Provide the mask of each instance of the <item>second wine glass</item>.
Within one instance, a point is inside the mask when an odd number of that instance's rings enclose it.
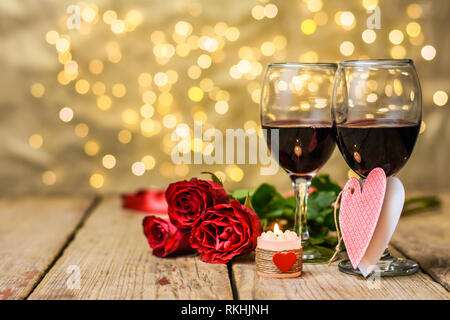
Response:
[[[349,167],[364,180],[373,168],[379,167],[384,170],[387,177],[394,175],[406,164],[412,152],[419,133],[422,113],[422,102],[421,89],[418,76],[412,60],[406,59],[374,59],[370,60],[353,60],[341,62],[336,77],[332,111],[334,124],[336,128],[338,147]],[[417,263],[408,259],[392,257],[387,248],[376,269],[381,276],[388,276],[407,275],[415,273],[419,268]],[[360,274],[359,270],[354,270],[349,260],[345,260],[339,264],[339,271],[351,274]]]
[[[326,247],[314,246],[309,242],[309,233],[307,225],[307,208],[308,190],[311,180],[330,157],[335,147],[335,141],[330,112],[334,77],[338,66],[333,63],[275,63],[269,65],[265,75],[262,91],[261,106],[261,122],[263,129],[267,130],[267,144],[269,148],[276,146],[278,151],[277,155],[272,154],[288,174],[291,179],[296,199],[295,230],[302,237],[303,257],[303,262],[326,262],[334,252]]]

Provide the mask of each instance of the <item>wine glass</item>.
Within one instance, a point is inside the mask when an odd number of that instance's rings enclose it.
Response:
[[[335,147],[335,137],[331,117],[331,104],[334,78],[337,68],[337,64],[331,63],[272,63],[267,68],[264,79],[261,97],[260,113],[262,127],[265,131],[267,145],[273,156],[288,174],[292,181],[296,200],[295,223],[294,230],[301,236],[303,249],[303,262],[323,262],[328,260],[334,252],[328,248],[310,245],[307,223],[307,207],[308,189],[312,179],[320,168],[327,162]],[[274,154],[274,150],[278,150],[278,154]]]
[[[406,59],[375,59],[371,60],[354,60],[341,62],[336,75],[333,98],[332,116],[336,132],[338,147],[349,167],[364,180],[372,169],[379,167],[385,171],[387,177],[394,175],[405,165],[413,150],[420,129],[422,109],[421,89],[417,73],[412,60]],[[420,268],[416,262],[391,256],[387,248],[377,266],[377,270],[382,276],[401,275],[407,275],[415,272]],[[346,273],[355,274],[360,274],[359,270],[354,270],[349,260],[345,260],[339,264],[339,270]]]

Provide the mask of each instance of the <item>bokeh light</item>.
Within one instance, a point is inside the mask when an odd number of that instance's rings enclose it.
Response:
[[[433,59],[435,59],[434,58],[436,54],[436,50],[433,46],[429,45],[425,45],[421,50],[421,54],[424,59],[429,61]]]
[[[321,0],[301,0],[294,6],[267,0],[259,0],[246,5],[242,15],[230,16],[226,9],[209,16],[211,7],[199,2],[180,3],[171,19],[151,18],[146,10],[128,3],[121,6],[111,3],[81,3],[81,29],[69,30],[65,24],[67,17],[62,11],[60,19],[42,33],[40,41],[50,49],[55,68],[51,77],[34,77],[25,83],[28,96],[37,106],[35,112],[49,111],[60,129],[69,132],[68,141],[81,153],[85,175],[85,187],[102,188],[109,182],[103,192],[108,192],[115,182],[107,177],[126,174],[136,181],[147,172],[152,181],[167,181],[196,174],[196,170],[187,165],[174,165],[169,158],[174,147],[184,154],[195,152],[210,156],[216,151],[213,144],[193,138],[193,121],[200,121],[205,129],[224,130],[229,127],[241,127],[248,132],[255,132],[260,126],[255,111],[261,99],[261,80],[268,63],[288,61],[314,62],[350,59],[393,58],[413,58],[420,74],[429,77],[425,68],[434,68],[437,63],[444,63],[444,51],[436,41],[430,21],[435,10],[424,2],[400,4],[393,20],[388,3],[377,0],[359,0],[354,4],[334,4]],[[406,110],[406,104],[385,103],[383,97],[400,97],[407,88],[404,82],[394,81],[385,90],[368,75],[365,82],[368,92],[361,98],[367,103],[377,105],[380,115],[394,109]],[[25,133],[25,143],[37,154],[51,152],[56,139],[46,130],[36,127]],[[254,176],[253,169],[232,165],[211,168],[225,182],[247,184]],[[448,105],[448,87],[437,80],[424,85],[424,103],[442,107]],[[39,171],[38,181],[47,186],[62,185],[68,175],[62,163],[48,165]],[[382,29],[371,29],[367,20],[377,5],[382,9]],[[323,109],[327,103],[319,98],[298,103],[299,110]],[[304,94],[316,93],[321,89],[318,81],[300,85],[293,83]],[[190,138],[179,144],[171,139],[174,132],[180,137]],[[278,89],[287,90],[291,84],[280,80]],[[448,109],[436,107],[433,112],[443,112]],[[423,121],[420,132],[425,132],[426,125]],[[436,124],[425,118],[429,127]],[[375,114],[367,113],[365,118],[373,118]]]
[[[196,86],[192,87],[188,90],[188,96],[192,101],[197,102],[201,101],[203,98],[204,94],[202,89]]]
[[[419,4],[415,3],[408,5],[406,12],[407,11],[408,16],[413,19],[418,19],[422,16],[422,12],[423,12],[422,8]]]
[[[100,149],[100,148],[99,144],[96,141],[90,140],[88,141],[87,141],[84,147],[84,150],[86,154],[90,156],[94,156],[98,154]]]
[[[389,39],[391,43],[397,45],[403,42],[404,37],[403,33],[399,30],[392,30],[389,34]]]
[[[124,97],[127,91],[125,85],[121,83],[116,83],[118,84],[114,84],[112,88],[112,93],[114,97],[120,98]]]
[[[131,168],[133,174],[137,176],[142,176],[146,171],[146,167],[144,163],[139,161],[134,163],[133,164]]]
[[[443,106],[447,104],[448,100],[448,96],[446,92],[442,90],[439,90],[435,92],[433,96],[433,102],[438,106]]]
[[[132,133],[128,130],[126,129],[122,129],[124,130],[120,130],[118,134],[118,138],[119,142],[123,144],[127,144],[131,141],[132,137]]]
[[[339,48],[340,52],[345,56],[351,56],[353,53],[355,48],[353,43],[349,41],[346,41],[342,42]]]
[[[38,149],[42,147],[43,143],[43,137],[39,134],[32,134],[29,138],[29,140],[28,141],[30,146],[34,149]]]
[[[103,69],[104,69],[104,65],[102,61],[97,59],[93,59],[89,64],[89,71],[93,74],[97,75],[101,73],[102,73]]]
[[[89,180],[90,184],[93,188],[97,189],[101,188],[104,184],[104,179],[103,175],[99,174],[100,173],[96,173],[92,175],[91,175]]]
[[[42,182],[46,185],[50,186],[55,184],[56,182],[56,175],[53,171],[49,170],[46,170],[42,175]]]
[[[391,57],[395,59],[401,59],[405,58],[406,54],[406,50],[404,46],[400,45],[396,45],[398,46],[393,46],[390,51]]]
[[[317,25],[315,21],[311,19],[305,19],[301,24],[301,30],[304,34],[309,35],[313,34],[316,31]]]
[[[43,84],[41,83],[34,83],[30,88],[30,92],[33,97],[38,98],[39,98],[43,96],[45,92],[45,88]]]
[[[78,137],[83,138],[87,136],[89,132],[89,127],[84,123],[80,123],[75,126],[75,133]]]
[[[363,31],[362,36],[363,41],[369,44],[375,42],[376,38],[376,32],[374,30],[370,29],[367,29]]]
[[[61,109],[59,113],[59,118],[64,122],[69,122],[73,119],[74,113],[72,109],[68,107],[65,107]]]
[[[105,168],[110,169],[114,168],[116,165],[116,159],[113,155],[109,154],[106,154],[102,159],[102,163]]]
[[[373,10],[377,5],[378,7],[378,0],[362,0],[362,4],[365,9],[368,10]]]
[[[406,30],[407,34],[411,37],[416,37],[420,35],[421,31],[421,27],[419,23],[415,22],[411,22],[407,24]]]
[[[107,95],[102,95],[97,98],[97,104],[98,108],[105,111],[106,110],[110,109],[112,104],[112,99]]]
[[[347,29],[353,26],[355,22],[355,18],[352,12],[348,11],[344,11],[346,12],[342,12],[339,17],[340,23],[345,27],[347,27]]]
[[[84,79],[79,79],[75,84],[75,90],[80,94],[84,94],[88,93],[89,89],[90,89],[90,85],[88,81]]]

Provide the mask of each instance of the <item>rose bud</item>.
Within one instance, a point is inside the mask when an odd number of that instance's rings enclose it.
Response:
[[[144,233],[150,246],[153,250],[153,255],[160,257],[165,257],[172,254],[178,254],[192,251],[189,241],[189,233],[183,231],[178,229],[167,220],[152,216],[146,216],[143,221],[143,227]]]
[[[236,200],[231,200],[229,204],[220,204],[208,209],[195,223],[191,232],[190,242],[192,247],[200,253],[200,259],[205,262],[214,263],[226,263],[236,256],[248,253],[254,250],[257,242],[257,238],[261,233],[261,226],[260,221],[256,213],[247,207],[242,205]]]
[[[180,229],[188,230],[192,228],[193,223],[205,212],[207,208],[215,206],[217,204],[226,203],[228,200],[228,195],[221,185],[212,181],[207,181],[193,178],[189,181],[181,181],[170,184],[166,192],[166,200],[168,204],[168,212],[171,222]]]

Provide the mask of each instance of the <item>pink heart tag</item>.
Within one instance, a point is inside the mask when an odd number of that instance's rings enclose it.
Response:
[[[339,221],[341,231],[348,255],[354,269],[357,268],[367,249],[371,240],[380,215],[384,199],[386,188],[386,176],[383,169],[376,168],[371,171],[363,185],[363,190],[361,194],[360,182],[355,178],[351,178],[345,185],[340,206]]]

